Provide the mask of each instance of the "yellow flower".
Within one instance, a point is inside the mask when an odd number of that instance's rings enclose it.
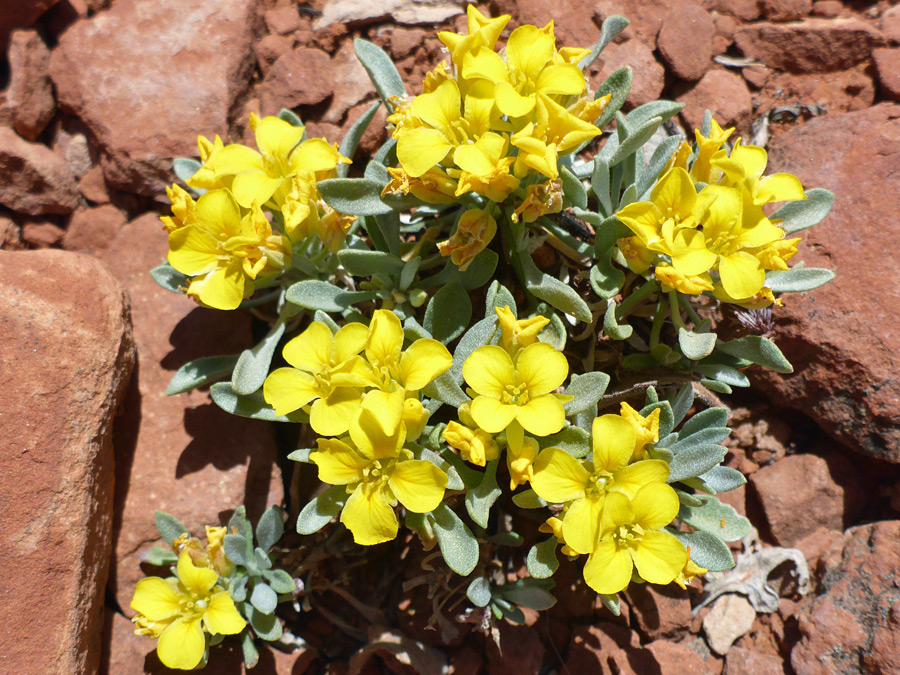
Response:
[[[630,270],[638,274],[642,274],[648,270],[656,258],[654,253],[642,245],[641,240],[635,236],[618,239],[617,245],[625,260]]]
[[[428,421],[430,414],[428,410],[424,407],[419,399],[415,398],[407,398],[404,402],[401,418],[402,424],[406,427],[407,440],[414,441],[420,437]]]
[[[301,241],[314,234],[318,225],[319,215],[317,206],[318,196],[318,191],[311,174],[303,174],[291,177],[290,187],[285,194],[281,210],[287,235],[294,241]]]
[[[206,526],[205,530],[207,539],[207,544],[206,548],[211,567],[218,573],[220,577],[227,577],[231,575],[235,568],[234,563],[227,558],[224,551],[224,537],[228,532],[226,527],[216,527]]]
[[[163,223],[166,230],[170,232],[182,227],[196,223],[196,203],[188,192],[177,185],[173,185],[170,187],[166,186],[166,192],[171,204],[172,216],[164,216],[160,218]]]
[[[246,208],[254,204],[266,204],[271,198],[279,207],[291,185],[291,178],[301,172],[309,173],[332,172],[339,163],[351,163],[338,153],[336,144],[330,144],[323,138],[310,139],[300,142],[305,128],[293,126],[277,117],[271,116],[260,119],[255,113],[250,115],[250,126],[254,131],[259,152],[240,144],[230,144],[219,151],[206,162],[217,177],[234,176],[232,187],[237,202]]]
[[[618,415],[609,414],[594,419],[592,431],[593,461],[579,460],[563,450],[556,448],[543,449],[534,464],[534,476],[531,481],[532,488],[543,499],[552,503],[568,503],[563,520],[563,536],[568,546],[579,553],[589,553],[594,550],[600,530],[601,518],[608,495],[617,492],[632,498],[644,485],[656,482],[664,484],[669,474],[668,464],[660,460],[645,460],[631,463],[637,436],[631,422]]]
[[[694,130],[698,152],[691,167],[690,174],[694,181],[706,183],[717,183],[721,175],[721,170],[714,170],[711,162],[734,131],[734,128],[724,129],[712,118],[709,137],[703,136],[699,130]]]
[[[448,31],[439,32],[438,37],[449,50],[453,61],[458,67],[462,66],[465,55],[481,48],[492,50],[501,33],[510,19],[510,15],[503,15],[493,18],[483,15],[475,6],[470,4],[467,8],[467,35],[456,34]]]
[[[755,310],[764,308],[774,304],[777,306],[782,306],[782,302],[780,298],[776,299],[771,289],[764,286],[752,296],[741,298],[737,298],[732,296],[727,293],[721,284],[716,284],[713,290],[713,295],[720,301],[738,305],[747,309]]]
[[[357,219],[356,216],[344,214],[335,210],[323,202],[318,205],[322,208],[322,213],[315,226],[314,231],[321,241],[324,247],[332,253],[339,251],[343,246],[350,229]]]
[[[676,577],[674,581],[677,584],[682,588],[686,590],[687,586],[690,585],[695,577],[707,573],[708,569],[698,566],[690,557],[690,549],[689,545],[686,549],[688,555],[688,559],[680,573]]]
[[[701,294],[705,291],[710,291],[714,289],[714,285],[709,274],[705,273],[698,275],[690,276],[681,273],[673,267],[666,265],[657,265],[654,271],[656,277],[662,284],[662,288],[664,292],[674,290],[687,295],[697,295]]]
[[[361,405],[362,389],[373,384],[373,375],[364,360],[358,355],[364,347],[368,334],[368,328],[360,323],[348,323],[332,335],[331,329],[321,322],[313,322],[303,333],[289,341],[283,349],[283,356],[292,367],[279,368],[268,375],[263,386],[264,400],[275,408],[276,414],[283,415],[311,404],[310,411],[310,423],[315,433],[332,436],[345,433]]]
[[[561,183],[557,180],[545,181],[547,182],[529,185],[526,190],[526,196],[521,205],[517,207],[511,216],[513,222],[518,223],[520,218],[526,223],[533,223],[540,217],[547,214],[557,213],[562,210],[563,194]]]
[[[511,193],[519,187],[520,179],[510,173],[510,168],[516,159],[506,156],[508,148],[508,138],[489,132],[481,136],[476,143],[480,151],[468,165],[468,170],[461,171],[458,187],[454,196],[459,196],[470,191],[474,191],[497,203],[504,201]]]
[[[507,464],[510,476],[510,490],[515,490],[517,486],[528,483],[534,479],[534,463],[541,448],[535,439],[525,435],[522,425],[517,421],[513,421],[506,429],[507,452],[506,454]]]
[[[452,357],[444,345],[433,339],[420,339],[413,342],[406,350],[402,349],[404,338],[403,328],[397,316],[391,311],[381,309],[374,312],[365,346],[365,355],[374,372],[373,384],[377,388],[368,392],[363,399],[363,407],[373,413],[387,433],[393,433],[401,421],[404,402],[408,395],[414,395],[433,380],[452,366]]]
[[[519,350],[537,342],[540,331],[549,324],[550,320],[543,316],[539,315],[520,320],[516,318],[509,306],[495,308],[501,330],[501,341],[504,348],[513,355]]]
[[[488,213],[480,209],[469,209],[460,216],[456,229],[450,238],[446,241],[438,243],[438,248],[442,257],[450,256],[452,262],[459,267],[460,271],[465,271],[474,259],[493,239],[497,230],[496,220]]]
[[[679,511],[679,500],[674,490],[664,483],[654,482],[643,486],[631,499],[620,493],[609,493],[604,505],[600,539],[589,556],[583,572],[585,580],[590,587],[600,594],[614,594],[625,589],[631,580],[635,568],[642,579],[651,583],[664,585],[673,582],[688,562],[688,555],[683,545],[672,535],[660,529],[671,523]]]
[[[627,403],[623,401],[620,406],[620,416],[630,423],[635,433],[635,442],[632,455],[632,462],[646,458],[646,445],[655,443],[659,441],[659,429],[661,410],[657,408],[653,410],[649,416],[644,417]]]
[[[190,187],[206,191],[231,187],[231,176],[219,177],[211,167],[211,166],[219,152],[223,149],[224,145],[220,137],[215,135],[213,142],[201,135],[198,138],[198,145],[201,163],[201,168],[186,182]]]
[[[787,262],[795,256],[797,252],[797,245],[801,240],[801,238],[794,238],[775,241],[759,249],[751,251],[758,259],[764,268],[768,270],[781,270],[785,271],[789,269]]]
[[[767,176],[763,176],[767,163],[767,153],[764,148],[752,145],[742,146],[739,138],[728,157],[721,153],[711,160],[711,165],[726,174],[720,184],[737,188],[744,194],[746,207],[754,206],[758,209],[747,209],[754,223],[762,217],[761,206],[772,202],[805,200],[806,196],[799,179],[788,173],[778,173]]]
[[[398,531],[398,521],[393,507],[399,501],[409,512],[426,513],[435,509],[442,501],[449,478],[444,472],[428,461],[413,459],[412,453],[404,447],[406,432],[404,425],[398,425],[393,433],[387,435],[375,417],[368,411],[362,410],[351,423],[349,439],[318,439],[318,449],[309,455],[317,467],[320,481],[334,485],[346,485],[349,497],[343,507],[340,520],[352,532],[356,544],[373,545],[394,539]]]
[[[443,439],[452,447],[457,450],[463,459],[478,466],[485,466],[487,462],[499,458],[499,447],[492,435],[478,428],[473,428],[454,421],[449,421],[442,434]]]
[[[565,544],[562,532],[562,522],[559,518],[553,517],[549,517],[544,523],[539,526],[539,532],[550,533],[557,539],[558,543],[562,545],[561,551],[568,556],[577,556],[578,553]]]
[[[203,195],[196,201],[195,224],[174,230],[169,235],[169,263],[179,272],[192,277],[187,293],[209,307],[220,309],[235,309],[253,290],[253,282],[257,277],[275,274],[290,265],[291,253],[290,242],[284,237],[273,233],[270,224],[260,209],[255,208],[242,218],[240,210],[229,190],[214,190]]]
[[[189,554],[185,551],[180,555],[177,565],[177,578],[148,577],[137,582],[131,608],[139,613],[133,620],[138,627],[136,633],[159,638],[157,653],[162,663],[169,668],[189,670],[195,668],[202,661],[206,648],[204,633],[227,635],[240,633],[247,624],[238,612],[228,592],[217,586],[219,575],[212,569],[194,567]]]
[[[564,382],[568,374],[568,364],[564,356],[548,344],[537,342],[523,349],[516,356],[515,362],[504,348],[492,345],[481,347],[468,357],[463,365],[463,376],[473,391],[472,416],[479,427],[490,433],[500,433],[516,420],[530,433],[539,436],[546,436],[560,431],[565,421],[563,402],[569,398],[551,393]]]
[[[586,94],[580,97],[575,103],[567,108],[569,113],[581,120],[589,123],[594,124],[602,114],[608,105],[611,99],[611,93],[593,100]]]
[[[415,197],[427,203],[438,204],[448,204],[455,201],[457,183],[442,169],[434,166],[419,177],[412,177],[401,167],[396,168],[388,167],[387,169],[392,179],[385,187],[382,192],[382,197],[390,194],[395,195],[406,195],[412,192]]]

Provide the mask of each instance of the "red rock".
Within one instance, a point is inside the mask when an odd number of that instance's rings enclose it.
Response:
[[[396,27],[391,33],[389,47],[391,55],[395,60],[400,60],[414,52],[417,48],[423,44],[430,33],[424,29]]]
[[[283,35],[275,34],[271,34],[263,37],[255,46],[254,49],[260,69],[263,75],[267,73],[270,67],[282,56],[292,51],[294,42],[292,38]]]
[[[342,138],[342,130],[338,125],[325,122],[311,122],[306,125],[307,137],[312,138],[324,138],[330,143],[338,143]]]
[[[769,20],[778,22],[799,20],[809,15],[812,9],[812,0],[760,0],[760,6],[764,17]]]
[[[713,54],[723,53],[733,42],[734,31],[737,29],[738,23],[732,16],[715,12],[711,14],[715,27],[715,37],[713,41]]]
[[[824,575],[817,595],[810,597],[799,615],[799,627],[802,637],[791,653],[791,664],[797,675],[817,675],[827,673],[895,673],[900,671],[900,648],[896,640],[900,632],[900,589],[895,582],[897,570],[900,565],[900,521],[883,521],[850,529],[823,557]]]
[[[662,17],[673,8],[688,5],[696,5],[690,0],[631,0],[625,5],[617,0],[599,0],[594,6],[593,15],[594,23],[598,26],[602,25],[603,20],[612,15],[624,15],[631,22],[621,35],[621,38],[636,38],[654,50],[657,45],[657,37],[662,24]],[[552,6],[547,2],[548,7]]]
[[[282,108],[293,108],[303,105],[314,105],[322,102],[332,94],[334,85],[334,71],[330,56],[322,50],[309,48],[300,48],[283,55],[271,66],[258,90],[263,113],[267,115],[276,114]]]
[[[895,6],[885,10],[881,17],[880,27],[883,34],[890,44],[897,46],[900,45],[900,6]]]
[[[760,89],[765,86],[771,76],[772,72],[771,70],[764,66],[749,66],[741,69],[741,74],[748,83],[749,84],[756,89]]]
[[[21,230],[18,224],[11,219],[4,216],[0,216],[0,250],[8,251],[21,249],[24,246],[21,238]]]
[[[9,36],[14,29],[29,27],[46,11],[59,1],[57,0],[16,0],[12,2],[4,2],[0,7],[0,53],[5,53],[8,43]]]
[[[742,77],[734,73],[721,69],[712,69],[706,73],[700,81],[676,99],[687,104],[680,114],[689,129],[700,128],[706,110],[709,109],[720,124],[724,126],[740,126],[748,121],[753,108],[750,93]]]
[[[745,21],[752,21],[760,17],[760,9],[758,0],[716,0],[715,5],[715,9],[720,12],[734,16]]]
[[[465,11],[461,4],[452,0],[381,0],[377,3],[366,0],[332,0],[326,4],[320,16],[314,24],[317,29],[337,24],[354,24],[359,25],[371,23],[390,17],[396,22],[406,24],[421,24],[440,23]]]
[[[76,181],[81,179],[94,165],[91,155],[91,148],[87,137],[79,130],[67,128],[69,126],[80,128],[76,121],[76,124],[64,126],[62,123],[56,126],[51,147],[59,155],[63,157],[71,175]]]
[[[22,228],[22,239],[33,248],[48,248],[56,246],[64,236],[65,232],[61,227],[49,222],[28,222]]]
[[[832,529],[820,526],[813,532],[807,535],[795,543],[795,548],[799,549],[803,554],[809,565],[811,570],[815,570],[820,558],[837,540],[841,538],[841,533]]]
[[[628,628],[607,623],[598,623],[592,625],[578,626],[573,630],[564,670],[573,673],[588,673],[600,675],[640,675],[653,672],[657,662],[649,652],[640,649],[640,642],[637,634]]]
[[[665,69],[656,59],[652,51],[644,43],[637,39],[630,39],[622,43],[612,43],[606,47],[597,63],[597,75],[591,77],[591,87],[596,90],[611,73],[620,68],[627,65],[632,67],[633,75],[632,87],[626,100],[626,106],[632,108],[660,98],[665,82]]]
[[[36,140],[55,114],[55,102],[49,77],[47,71],[49,66],[50,52],[37,32],[33,30],[16,30],[10,37],[8,55],[10,78],[3,107],[8,110],[13,128],[23,137],[32,141]]]
[[[634,620],[631,624],[650,640],[674,635],[687,630],[691,622],[691,605],[687,592],[673,584],[663,587],[646,584],[631,584],[627,592],[627,596]]]
[[[872,53],[878,75],[882,93],[885,98],[896,101],[900,101],[900,48],[882,48],[876,49]]]
[[[735,646],[729,650],[726,659],[725,671],[726,675],[756,675],[779,674],[784,672],[784,662],[774,655],[763,653],[742,647]]]
[[[333,54],[349,32],[347,26],[339,23],[330,25],[312,32],[311,30],[307,37],[306,31],[302,29],[295,34],[295,40],[302,44],[307,44],[310,40],[312,45],[317,47],[331,54]]]
[[[843,10],[843,4],[838,0],[817,0],[813,3],[812,10],[812,14],[816,16],[827,18],[834,18],[840,15]]]
[[[265,12],[265,22],[269,31],[274,34],[287,35],[301,28],[301,21],[297,6],[291,5],[283,5],[272,8]]]
[[[120,285],[100,263],[87,256],[52,250],[0,253],[0,292],[5,300],[0,307],[1,375],[4,449],[0,456],[4,527],[0,539],[0,574],[5,581],[0,616],[0,636],[4,641],[3,671],[11,673],[95,673],[99,664],[103,606],[112,537],[113,470],[112,425],[134,364],[134,348],[128,317],[128,303]]]
[[[756,616],[754,608],[744,596],[730,593],[722,595],[714,601],[709,612],[703,619],[702,626],[711,650],[715,653],[721,655],[727,654],[735,640],[746,634],[752,629]]]
[[[598,4],[595,0],[568,0],[565,5],[565,11],[561,11],[559,6],[544,0],[517,0],[519,23],[543,26],[550,21],[554,21],[554,28],[558,46],[592,47],[599,37],[600,32],[596,25],[587,19],[597,10]],[[621,8],[615,13],[623,14]],[[637,14],[637,6],[634,13]]]
[[[818,105],[830,113],[860,110],[870,107],[875,101],[875,85],[871,76],[871,67],[867,64],[861,64],[850,69],[826,74],[800,74],[777,72],[768,78],[757,100],[757,109],[769,109],[779,106],[792,105],[800,100],[807,105]]]
[[[387,139],[386,119],[387,115],[383,105],[377,111],[360,141],[358,153],[361,153],[361,157],[371,157]],[[348,112],[341,134],[343,136],[357,119],[368,110],[373,103],[369,102],[356,106]]]
[[[493,675],[522,675],[522,673],[536,673],[542,670],[546,654],[546,650],[535,628],[522,625],[512,625],[504,621],[499,624],[500,636],[500,648],[491,640],[486,640],[488,671]]]
[[[108,247],[127,220],[126,214],[114,206],[108,204],[98,207],[77,210],[73,215],[68,225],[63,241],[63,248],[97,255]]]
[[[802,260],[808,267],[825,267],[840,270],[835,280],[810,293],[785,295],[783,308],[776,310],[776,341],[796,370],[790,375],[755,374],[754,380],[776,404],[802,410],[841,444],[877,458],[900,463],[900,432],[895,421],[900,417],[900,383],[894,375],[900,367],[900,325],[892,319],[900,314],[900,290],[883,282],[883,271],[871,263],[873,252],[896,250],[894,233],[878,224],[881,214],[892,212],[895,194],[900,194],[900,176],[895,169],[900,161],[900,105],[884,103],[860,112],[831,115],[814,119],[776,138],[770,146],[768,173],[787,171],[796,174],[806,187],[824,187],[837,195],[832,213],[820,224],[799,234],[804,238],[794,264]],[[859,189],[860,167],[865,167],[866,189]]]
[[[341,46],[333,58],[333,94],[331,103],[322,121],[337,124],[341,123],[350,109],[368,99],[375,99],[377,95],[374,85],[354,52],[352,41],[346,40]]]
[[[256,0],[235,0],[225,3],[215,0],[198,0],[188,3],[177,0],[117,0],[110,9],[75,23],[61,37],[51,56],[51,73],[60,106],[82,119],[98,142],[107,183],[115,187],[142,194],[160,194],[171,180],[171,158],[197,155],[196,140],[198,135],[226,134],[235,103],[246,87],[253,69],[252,51],[259,25]],[[149,31],[154,39],[146,39]]]
[[[872,49],[883,44],[884,39],[879,32],[867,23],[857,19],[826,19],[815,18],[787,24],[759,23],[743,26],[735,32],[735,43],[744,55],[762,62],[768,66],[793,72],[808,73],[826,72],[845,69],[869,59]]]
[[[705,664],[701,656],[682,643],[677,643],[664,640],[656,640],[645,647],[657,664],[658,669],[644,672],[657,672],[661,675],[678,675],[684,673],[700,674],[708,672]],[[756,675],[763,675],[761,671]]]
[[[749,483],[764,512],[770,531],[775,542],[782,546],[791,547],[820,527],[841,531],[845,525],[844,503],[846,490],[836,482],[845,478],[833,475],[825,459],[811,454],[799,454],[787,457],[761,469],[749,478]]]
[[[282,484],[275,462],[278,455],[267,424],[232,416],[218,408],[204,391],[169,397],[164,392],[174,371],[189,360],[216,354],[235,354],[250,344],[250,315],[240,312],[225,312],[200,308],[185,297],[161,289],[152,280],[147,272],[166,257],[166,234],[155,214],[146,214],[123,227],[101,257],[129,292],[140,368],[126,398],[114,437],[116,457],[116,533],[110,589],[122,608],[128,608],[136,582],[141,578],[140,555],[159,540],[152,515],[156,508],[173,514],[195,533],[202,532],[203,525],[220,523],[234,507],[244,502],[255,519],[265,507],[282,500]]]
[[[672,73],[683,80],[696,81],[700,79],[711,65],[712,52],[712,38],[715,32],[715,26],[709,13],[700,7],[691,4],[671,10],[662,18],[662,26],[657,39],[657,46]]]
[[[78,204],[77,192],[75,184],[64,161],[44,145],[25,141],[10,128],[0,126],[0,203],[14,211],[30,215],[70,213]]]
[[[92,168],[83,175],[78,184],[79,191],[88,201],[100,204],[109,202],[109,194],[107,190],[102,169],[99,165]]]

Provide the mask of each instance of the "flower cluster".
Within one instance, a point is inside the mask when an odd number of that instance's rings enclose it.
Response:
[[[619,241],[619,248],[631,270],[642,275],[653,266],[656,278],[667,288],[693,296],[709,290],[720,300],[756,309],[776,302],[771,289],[766,287],[766,270],[788,270],[787,262],[796,254],[799,238],[785,239],[785,232],[765,215],[764,206],[776,202],[804,200],[806,196],[799,180],[788,172],[764,176],[768,156],[764,148],[752,145],[744,146],[739,138],[729,153],[724,144],[735,129],[724,130],[713,119],[708,137],[696,130],[696,152],[684,142],[653,190],[649,201],[631,203],[615,214],[635,235]]]
[[[557,47],[552,21],[542,28],[524,24],[511,32],[503,56],[495,50],[497,41],[511,16],[487,17],[469,4],[467,35],[441,31],[438,36],[450,52],[451,64],[443,62],[426,77],[422,93],[414,98],[396,101],[394,114],[390,116],[400,167],[388,169],[393,179],[383,193],[412,194],[427,202],[438,204],[455,202],[465,195],[475,194],[497,204],[515,194],[523,205],[517,211],[530,223],[545,213],[558,212],[561,208],[558,160],[601,133],[594,124],[609,101],[609,96],[593,99],[579,64],[592,53],[589,49]],[[487,210],[474,209],[483,213],[479,236],[452,237],[440,250],[462,266],[489,243],[497,228]],[[467,210],[458,227],[467,230],[478,217]]]
[[[333,252],[341,248],[353,218],[339,213],[320,200],[316,187],[317,181],[334,176],[336,166],[350,162],[322,138],[303,140],[304,127],[292,125],[277,117],[260,118],[251,113],[250,122],[259,151],[238,143],[225,145],[217,135],[213,142],[201,136],[198,142],[202,164],[186,184],[204,193],[195,201],[188,192],[176,185],[168,189],[173,215],[161,218],[169,234],[169,263],[179,272],[190,277],[186,293],[202,304],[219,309],[233,310],[263,282],[280,275],[291,266],[293,252],[304,252],[301,247],[311,237],[317,238],[326,249]]]

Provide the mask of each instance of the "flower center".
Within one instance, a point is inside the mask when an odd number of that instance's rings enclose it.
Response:
[[[530,395],[526,383],[521,383],[517,385],[507,384],[504,389],[501,395],[501,402],[505,404],[522,405],[527,404],[530,399]]]
[[[613,475],[607,471],[603,470],[597,470],[590,476],[586,490],[586,494],[591,497],[598,496],[603,496],[608,492],[610,487],[614,481]]]
[[[633,547],[639,543],[642,539],[644,532],[643,528],[636,524],[625,524],[617,526],[612,535],[617,548],[618,549],[629,547]]]

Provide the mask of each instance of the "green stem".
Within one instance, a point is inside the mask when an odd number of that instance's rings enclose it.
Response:
[[[618,305],[616,312],[616,319],[623,319],[633,308],[646,298],[659,289],[659,285],[657,281],[651,279],[638,289],[632,293]]]
[[[685,325],[681,315],[677,294],[677,292],[673,290],[668,292],[669,305],[673,323],[675,325],[676,329],[685,328]]]
[[[679,299],[680,303],[687,313],[692,322],[697,326],[702,322],[702,318],[697,313],[693,307],[689,297],[683,295],[679,295]]]
[[[660,299],[653,322],[651,332],[649,346],[652,351],[659,343],[660,335],[666,314],[667,310],[666,303]]]

